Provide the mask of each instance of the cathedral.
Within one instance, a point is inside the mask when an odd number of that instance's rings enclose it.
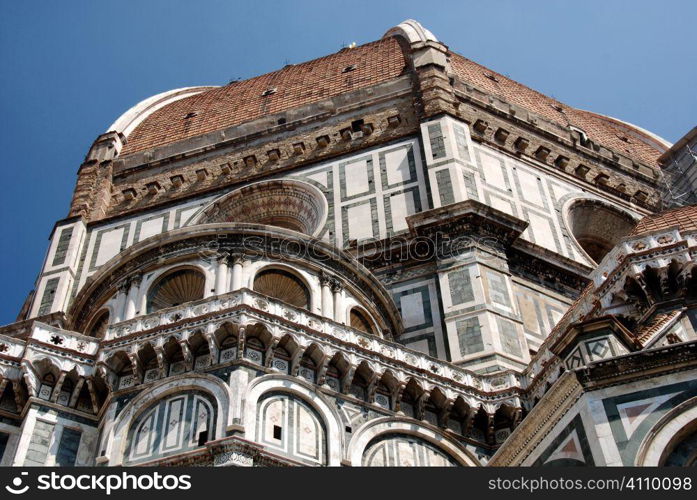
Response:
[[[610,466],[697,465],[697,153],[695,129],[674,145],[633,124],[561,103],[457,54],[416,21],[408,20],[388,30],[379,40],[224,86],[180,88],[155,95],[131,107],[94,141],[79,168],[69,213],[54,224],[42,269],[15,322],[0,328],[0,464],[16,466]]]

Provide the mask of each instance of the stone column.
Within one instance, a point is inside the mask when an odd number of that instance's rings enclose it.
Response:
[[[148,295],[147,290],[142,290],[142,292],[140,295],[140,300],[138,309],[137,314],[142,315],[148,314]]]
[[[210,364],[216,364],[218,360],[219,350],[215,335],[215,324],[210,324],[207,328],[205,335],[205,337],[208,343],[210,355]]]
[[[68,372],[62,371],[57,382],[56,383],[53,389],[50,400],[55,403],[57,400],[62,387]]]
[[[124,280],[118,285],[118,289],[117,296],[115,301],[114,310],[114,318],[112,323],[119,323],[125,319],[126,299],[129,286],[128,280]]]
[[[333,298],[331,288],[332,279],[326,274],[322,273],[320,276],[321,296],[321,303],[322,315],[330,319],[334,319],[333,302]]]
[[[217,265],[215,279],[215,295],[221,295],[227,292],[227,280],[228,268],[227,261],[228,257],[226,254],[222,254],[217,257]]]
[[[343,287],[341,283],[337,280],[333,280],[331,285],[331,289],[333,294],[333,299],[334,319],[336,322],[344,324],[346,320],[343,309]]]
[[[80,393],[85,382],[85,377],[80,377],[74,389],[69,402],[69,407],[74,408],[76,405],[79,398]]]
[[[244,255],[239,254],[235,254],[230,256],[230,261],[232,264],[231,291],[235,291],[242,288],[242,270],[244,259]]]
[[[142,278],[139,274],[129,279],[129,287],[126,299],[125,311],[124,314],[123,319],[126,320],[132,319],[136,315],[136,311],[139,291],[140,291],[140,285]]]

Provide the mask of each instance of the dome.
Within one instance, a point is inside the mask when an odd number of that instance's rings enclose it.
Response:
[[[440,43],[435,36],[416,21],[407,20],[388,31],[382,39],[353,48],[346,48],[324,57],[298,64],[290,64],[277,71],[242,81],[234,81],[222,87],[196,87],[173,90],[145,100],[124,114],[110,129],[128,135],[128,140],[120,154],[124,156],[167,145],[287,111],[294,108],[332,98],[344,93],[374,86],[402,75],[407,67],[407,60],[397,38],[413,43]],[[526,109],[562,127],[574,127],[580,129],[594,142],[644,164],[655,166],[660,155],[670,146],[668,142],[640,128],[617,119],[571,107],[459,55],[448,51],[453,74],[460,80]]]
[[[149,116],[159,109],[164,107],[173,102],[205,91],[216,87],[204,86],[181,88],[168,91],[155,95],[140,102],[121,115],[107,130],[107,132],[117,132],[122,134],[127,138],[133,130]]]
[[[201,90],[170,100],[155,108],[134,127],[121,153],[122,156],[160,146],[166,145],[237,125],[293,108],[333,97],[340,94],[375,85],[402,75],[406,62],[396,38],[387,38],[299,64],[288,65],[277,71],[242,81],[234,81],[227,85],[216,88],[196,87]],[[344,73],[344,69],[352,65],[356,66],[354,70]]]
[[[522,107],[542,117],[563,127],[571,126],[582,130],[593,141],[644,164],[655,166],[659,157],[669,146],[668,142],[640,128],[619,120],[569,106],[489,69],[456,53],[450,53],[452,68],[457,77],[487,92],[500,97],[506,101]]]

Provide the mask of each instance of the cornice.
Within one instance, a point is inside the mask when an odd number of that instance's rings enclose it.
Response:
[[[489,466],[521,466],[527,457],[534,452],[542,441],[577,402],[583,394],[583,389],[574,372],[565,372],[554,385],[546,397],[541,400],[520,423],[488,463]]]

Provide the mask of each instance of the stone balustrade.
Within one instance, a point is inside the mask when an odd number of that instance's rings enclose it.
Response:
[[[54,346],[59,349],[67,351],[71,351],[92,357],[97,355],[99,348],[99,340],[76,332],[73,332],[50,326],[39,322],[35,322],[31,333],[30,338],[45,344]]]
[[[237,291],[169,308],[111,325],[107,328],[101,359],[118,350],[127,350],[145,340],[151,341],[154,335],[164,337],[179,333],[186,337],[196,331],[213,331],[225,322],[246,324],[267,323],[273,317],[273,335],[279,337],[287,333],[294,335],[305,348],[313,342],[329,352],[341,351],[359,364],[364,360],[379,365],[378,371],[390,370],[402,372],[408,376],[426,380],[442,388],[468,394],[476,399],[489,402],[513,398],[517,400],[522,384],[520,375],[513,372],[501,372],[489,375],[481,375],[390,341],[363,332],[259,294],[247,289]]]
[[[25,349],[26,341],[0,334],[0,356],[5,357],[14,358],[18,359],[22,357]]]

